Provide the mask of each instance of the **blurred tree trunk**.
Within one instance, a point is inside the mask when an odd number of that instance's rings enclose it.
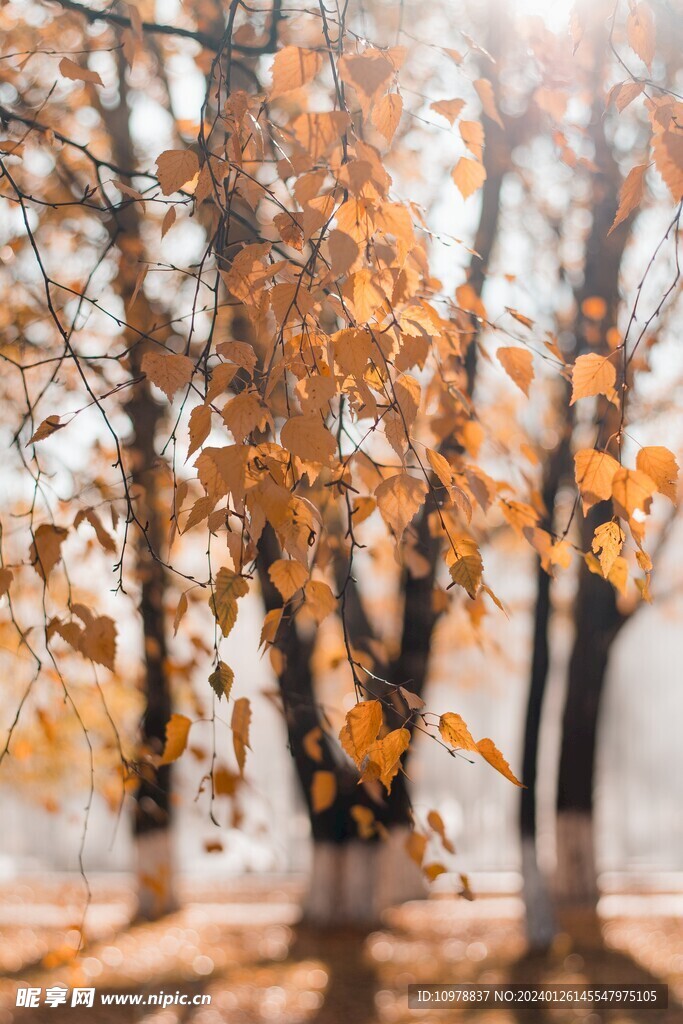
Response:
[[[146,377],[138,382],[125,406],[133,430],[128,443],[128,460],[136,515],[146,534],[132,533],[140,591],[139,606],[143,629],[143,680],[144,711],[140,726],[140,743],[143,754],[159,755],[163,751],[166,726],[172,711],[165,624],[166,573],[160,557],[166,543],[168,524],[164,521],[160,501],[160,465],[155,449],[156,432],[164,411],[153,396]],[[172,849],[172,766],[155,767],[144,761],[134,798],[135,804],[133,826],[136,859],[138,916],[153,919],[173,910],[176,905]],[[144,250],[137,203],[124,204],[115,214],[120,246],[118,289],[125,306],[127,324],[135,324],[137,330],[123,328],[133,377],[142,377],[141,360],[149,343],[141,340],[141,333],[153,332],[155,317],[142,288],[138,284]],[[117,57],[119,76],[119,102],[116,107],[100,111],[109,132],[116,163],[123,168],[135,168],[136,160],[131,134],[125,64],[120,52]]]

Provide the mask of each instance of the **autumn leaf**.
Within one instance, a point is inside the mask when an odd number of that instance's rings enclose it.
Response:
[[[484,738],[477,743],[476,749],[493,767],[510,781],[518,787],[522,787],[522,783],[518,780],[512,772],[508,763],[490,738]]]
[[[652,146],[655,165],[665,183],[669,189],[675,202],[680,201],[683,196],[683,130],[672,120],[672,129],[656,132],[653,138]]]
[[[421,867],[425,855],[428,842],[427,836],[414,830],[412,830],[405,841],[405,847],[409,857],[416,863],[418,867]]]
[[[372,122],[375,127],[384,137],[389,144],[391,143],[401,118],[403,107],[402,97],[397,93],[390,93],[381,98],[374,106],[372,117]]]
[[[452,174],[453,180],[456,186],[465,200],[481,188],[485,181],[487,176],[485,168],[483,164],[477,160],[462,157],[458,162]]]
[[[342,137],[349,126],[349,117],[346,112],[337,110],[323,113],[305,113],[296,118],[291,125],[292,130],[296,139],[313,160],[317,160],[324,156],[333,146],[341,144]]]
[[[47,438],[67,425],[66,423],[62,423],[59,416],[51,415],[42,421],[27,443],[25,447]]]
[[[661,446],[647,446],[640,449],[636,457],[636,467],[651,478],[655,483],[658,491],[675,503],[677,498],[677,484],[679,469],[675,456],[668,448]]]
[[[502,130],[504,126],[497,109],[493,87],[491,81],[485,78],[480,78],[473,83],[480,100],[484,114],[498,125]]]
[[[465,105],[464,100],[457,98],[449,100],[441,100],[430,103],[430,109],[442,116],[452,125],[459,116]]]
[[[246,751],[249,747],[249,734],[251,718],[251,706],[248,698],[239,698],[234,703],[231,721],[231,728],[233,736],[233,746],[240,773],[243,774],[246,760]]]
[[[59,70],[62,76],[68,79],[103,86],[104,84],[99,74],[87,68],[83,67],[66,57],[63,57],[59,63]]]
[[[305,605],[306,611],[318,625],[329,615],[336,610],[337,600],[328,584],[322,581],[310,580],[304,586]]]
[[[301,87],[310,81],[319,73],[322,63],[322,55],[315,51],[301,48],[296,46],[287,46],[276,53],[271,69],[272,83],[269,97],[273,99]]]
[[[478,546],[472,538],[460,536],[455,540],[455,550],[449,549],[446,556],[452,581],[450,586],[457,585],[462,587],[467,593],[470,598],[474,599],[480,586],[483,570],[483,563]]]
[[[177,760],[182,754],[186,748],[190,728],[192,723],[189,718],[181,714],[172,714],[166,725],[165,744],[159,765],[167,765]]]
[[[528,350],[517,346],[497,348],[496,356],[508,375],[528,398],[530,385],[534,378],[533,360],[532,353]]]
[[[164,392],[169,401],[172,401],[175,394],[180,388],[188,385],[192,377],[193,367],[192,361],[186,355],[168,353],[161,351],[147,351],[143,356],[141,364],[142,370],[157,387]]]
[[[388,733],[387,735],[370,746],[361,765],[362,780],[371,781],[377,778],[384,786],[389,794],[391,790],[392,782],[400,769],[400,760],[410,744],[410,732],[404,728],[400,728]]]
[[[224,695],[228,700],[234,680],[234,674],[232,669],[220,659],[216,668],[209,676],[209,684],[220,701]]]
[[[315,726],[305,734],[302,743],[303,748],[308,757],[313,761],[317,763],[321,763],[323,759],[322,746],[323,733],[319,726]]]
[[[340,732],[339,737],[342,747],[359,768],[362,761],[376,739],[382,725],[383,720],[381,703],[377,700],[367,700],[357,704],[347,713],[345,723]]]
[[[650,70],[655,51],[655,27],[653,15],[649,5],[645,0],[632,5],[628,16],[626,25],[628,42],[630,46]]]
[[[618,523],[611,521],[596,527],[591,546],[594,553],[598,556],[603,576],[608,578],[625,540],[625,535]]]
[[[228,636],[236,621],[238,610],[238,599],[246,595],[248,591],[248,583],[244,578],[223,566],[216,575],[213,591],[209,599],[210,605],[224,637]]]
[[[630,519],[639,514],[643,516],[649,513],[652,497],[657,489],[657,485],[648,474],[640,470],[631,470],[624,468],[620,468],[615,472],[612,482],[612,494],[615,510],[626,519]]]
[[[406,473],[400,473],[385,480],[376,488],[375,493],[378,508],[385,522],[399,540],[402,536],[405,530],[419,510],[424,502],[428,489],[426,481]]]
[[[13,573],[11,569],[4,567],[0,567],[0,598],[1,598],[8,594],[10,586],[13,580]]]
[[[68,535],[68,531],[64,528],[46,524],[42,524],[35,529],[33,542],[30,548],[30,556],[34,569],[45,582],[50,575],[55,566],[61,559],[61,548]]]
[[[615,390],[616,376],[616,370],[609,358],[601,356],[596,353],[590,353],[578,357],[574,364],[572,372],[572,393],[570,405],[574,404],[579,399],[603,394],[613,404],[618,405],[618,397]]]
[[[284,447],[293,454],[306,461],[328,464],[337,450],[337,441],[322,421],[320,414],[310,414],[302,416],[292,416],[286,421],[281,430],[281,442]]]
[[[455,854],[455,848],[451,841],[447,837],[443,820],[440,814],[435,810],[429,810],[427,817],[427,821],[430,828],[440,837],[443,846],[450,854]]]
[[[614,221],[610,229],[609,234],[620,224],[627,219],[640,203],[643,197],[645,182],[645,177],[649,164],[641,164],[633,167],[628,173],[622,185],[619,196],[619,204]]]
[[[299,562],[293,559],[280,559],[273,562],[268,571],[271,580],[280,593],[284,601],[289,601],[297,591],[303,587],[309,575],[307,568]]]
[[[199,162],[195,151],[187,150],[166,150],[159,155],[156,162],[158,179],[164,195],[170,195],[180,190],[186,185],[191,182],[199,171]]]
[[[371,809],[362,805],[353,805],[350,809],[351,818],[356,822],[358,834],[361,839],[370,839],[377,833],[376,820],[374,815]]]
[[[189,420],[189,428],[190,442],[187,455],[187,459],[202,445],[208,436],[211,428],[211,408],[207,405],[199,405],[192,410]]]
[[[337,787],[336,778],[334,772],[328,771],[316,771],[313,776],[311,787],[311,804],[314,813],[320,813],[330,808],[334,803],[337,791]]]
[[[575,478],[582,500],[584,515],[594,505],[602,501],[608,500],[612,494],[612,482],[615,474],[620,467],[618,462],[607,453],[592,449],[583,449],[575,453]]]
[[[439,731],[443,740],[451,746],[457,749],[472,750],[476,750],[477,746],[467,726],[461,716],[455,713],[448,712],[440,717],[439,726]]]

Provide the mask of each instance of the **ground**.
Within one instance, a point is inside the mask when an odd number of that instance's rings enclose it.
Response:
[[[406,905],[392,912],[380,929],[368,933],[350,930],[320,931],[299,924],[300,883],[291,878],[183,885],[182,910],[158,923],[127,926],[133,900],[126,880],[94,879],[86,947],[75,957],[83,906],[80,879],[25,879],[0,887],[0,1024],[38,1024],[82,1019],[84,1024],[112,1021],[146,1024],[337,1024],[448,1024],[453,1021],[501,1024],[586,1022],[683,1024],[683,933],[680,895],[616,894],[603,899],[602,945],[588,948],[573,946],[567,936],[560,939],[548,957],[527,954],[521,919],[521,903],[517,894],[480,896],[472,902],[446,897]],[[426,1013],[407,1009],[407,988],[410,983],[501,982],[527,981],[570,982],[669,983],[669,1010],[612,1010],[598,1014],[585,1009],[563,1011],[445,1010]],[[212,995],[211,1006],[120,1006],[16,1008],[16,989],[30,985],[44,990],[56,984],[97,988],[97,999],[104,993]]]

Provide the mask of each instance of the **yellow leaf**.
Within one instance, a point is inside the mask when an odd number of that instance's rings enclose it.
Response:
[[[319,813],[328,809],[333,805],[337,791],[337,787],[336,778],[334,772],[326,771],[316,771],[313,776],[311,787],[311,804],[314,813]]]
[[[27,443],[26,447],[41,440],[45,439],[64,427],[68,424],[61,423],[59,416],[52,415],[44,419],[38,427]]]
[[[157,159],[157,175],[163,195],[170,195],[180,190],[192,181],[199,171],[199,162],[195,151],[187,150],[167,150],[161,153]]]
[[[476,750],[477,746],[467,726],[461,716],[455,713],[448,712],[441,716],[439,724],[439,731],[443,740],[456,749]]]
[[[330,232],[327,240],[329,249],[331,269],[334,276],[339,277],[347,273],[351,268],[359,256],[359,247],[352,237],[340,230],[336,229]]]
[[[220,701],[224,695],[228,700],[234,680],[234,674],[232,669],[225,663],[219,660],[216,670],[209,675],[209,683]]]
[[[148,376],[152,383],[162,390],[170,402],[181,387],[188,385],[192,377],[193,365],[191,358],[181,354],[175,354],[159,351],[148,351],[143,356],[141,366],[143,372]]]
[[[423,868],[423,872],[428,881],[433,882],[438,877],[446,872],[446,869],[444,865],[438,862],[434,862],[427,865]]]
[[[319,73],[322,63],[322,55],[317,52],[295,46],[286,46],[276,54],[271,68],[272,84],[269,97],[273,99],[295,89],[299,88],[314,78]]]
[[[227,568],[223,567],[217,573],[214,584],[213,592],[209,599],[210,605],[224,637],[228,636],[236,621],[238,610],[238,598],[242,597],[248,593],[248,583],[244,578]]]
[[[396,93],[391,93],[381,98],[374,106],[372,117],[372,122],[375,127],[384,137],[390,145],[401,118],[403,107],[402,97]]]
[[[627,589],[628,579],[629,573],[628,564],[625,558],[618,556],[611,567],[607,578],[618,592],[625,596]]]
[[[371,745],[362,765],[363,773],[362,780],[369,780],[378,778],[389,793],[394,778],[400,769],[400,759],[410,744],[410,732],[404,728],[400,728],[389,733],[384,737]]]
[[[166,734],[164,750],[159,765],[169,764],[177,760],[185,750],[192,720],[181,714],[172,714],[166,725]]]
[[[322,581],[309,580],[304,587],[305,603],[306,611],[318,625],[337,608],[337,600],[328,584]]]
[[[672,194],[673,199],[677,202],[683,197],[683,133],[671,117],[671,129],[655,133],[652,145],[655,164],[662,178]]]
[[[349,126],[349,115],[343,111],[330,111],[321,113],[305,113],[296,118],[292,124],[292,130],[297,140],[314,161],[324,156],[333,146],[341,144],[342,137]]]
[[[377,700],[367,700],[357,704],[346,714],[346,723],[340,732],[339,738],[344,750],[354,761],[358,767],[376,739],[383,722],[381,703]]]
[[[420,867],[422,864],[426,850],[428,841],[427,836],[417,831],[412,831],[407,838],[405,844],[405,848],[410,858]]]
[[[435,101],[430,104],[430,108],[443,117],[452,125],[459,115],[465,104],[464,99],[454,98],[456,99]]]
[[[271,580],[278,590],[285,601],[289,601],[298,590],[302,588],[308,577],[309,573],[305,566],[296,560],[288,559],[279,559],[272,564],[268,571]]]
[[[636,459],[636,467],[650,477],[655,483],[658,491],[675,503],[677,496],[677,483],[679,468],[674,454],[668,448],[661,446],[647,446],[639,450]]]
[[[590,353],[578,357],[574,364],[572,372],[572,393],[570,405],[574,404],[579,399],[603,394],[613,404],[618,405],[618,398],[614,386],[616,382],[616,370],[609,358],[601,356],[596,353]]]
[[[648,3],[643,0],[632,6],[627,19],[627,37],[629,45],[649,69],[655,54],[655,27],[653,15]]]
[[[649,475],[640,470],[631,470],[620,468],[615,472],[612,484],[612,496],[616,512],[630,520],[636,512],[643,516],[649,513],[652,497],[657,489],[656,484]]]
[[[512,772],[508,763],[490,738],[484,738],[477,743],[477,751],[498,771],[517,786],[522,787],[522,783],[518,780]]]
[[[453,181],[465,200],[479,189],[484,183],[487,176],[485,168],[483,164],[477,160],[461,157],[452,173]]]
[[[455,848],[453,844],[446,835],[444,822],[439,813],[435,810],[430,810],[427,817],[427,821],[431,829],[438,834],[445,849],[451,854],[455,854]]]
[[[207,405],[199,405],[194,408],[191,413],[189,419],[189,425],[190,442],[187,455],[188,458],[201,446],[208,436],[211,428],[211,408]]]
[[[596,527],[592,542],[592,550],[598,556],[603,576],[608,578],[625,540],[625,535],[618,523],[611,521]]]
[[[63,57],[59,64],[59,70],[63,77],[70,79],[103,86],[104,84],[99,74],[87,68],[82,67],[67,57]]]
[[[574,455],[576,482],[581,495],[584,515],[594,505],[611,497],[613,477],[619,468],[619,463],[607,453],[592,449],[582,449]]]
[[[426,452],[428,460],[432,469],[445,488],[450,489],[453,482],[453,470],[445,457],[438,452],[430,448],[426,448]]]
[[[281,444],[294,455],[306,461],[328,464],[337,450],[337,441],[324,424],[320,414],[314,413],[309,415],[299,416],[293,416],[285,422],[281,430]]]
[[[231,727],[233,735],[233,746],[240,773],[243,775],[246,758],[246,750],[249,746],[249,732],[251,717],[251,710],[249,698],[239,698],[234,704],[231,722]]]
[[[353,301],[355,317],[359,324],[368,321],[385,300],[385,295],[376,284],[374,272],[367,268],[363,268],[353,275]]]
[[[483,563],[479,549],[475,541],[465,536],[460,536],[455,540],[456,547],[455,551],[450,547],[446,555],[452,582],[451,586],[455,584],[460,586],[466,591],[470,598],[474,599],[480,586],[483,569]]]
[[[240,442],[254,431],[264,431],[268,425],[272,425],[272,418],[269,408],[265,405],[256,391],[244,390],[223,407],[222,416],[235,441]]]
[[[372,100],[389,81],[395,72],[394,66],[381,51],[370,48],[361,54],[350,53],[341,57],[338,62],[339,72],[342,80],[353,87],[360,103],[363,112],[366,117]]]
[[[188,609],[189,604],[187,595],[184,591],[180,596],[174,617],[173,624],[174,632],[174,636],[176,636],[180,625]]]
[[[400,473],[384,481],[376,488],[375,493],[379,510],[385,522],[399,540],[404,532],[424,502],[428,489],[426,480],[404,473]]]
[[[460,133],[463,141],[466,146],[473,154],[476,160],[482,161],[484,138],[484,129],[480,122],[476,121],[461,121],[459,125]]]
[[[619,204],[614,221],[610,229],[610,233],[621,223],[628,218],[633,211],[641,202],[643,195],[645,183],[645,175],[648,168],[648,164],[641,164],[633,167],[628,173],[622,184],[619,195]]]
[[[67,529],[49,524],[42,524],[36,528],[30,550],[31,561],[35,570],[45,582],[55,566],[61,559],[61,548],[68,535]]]
[[[475,81],[474,86],[481,102],[484,113],[492,120],[499,125],[500,129],[504,127],[496,106],[494,90],[491,82],[486,77]]]
[[[496,356],[508,375],[528,398],[530,385],[534,378],[533,360],[532,353],[528,350],[517,346],[497,348]]]

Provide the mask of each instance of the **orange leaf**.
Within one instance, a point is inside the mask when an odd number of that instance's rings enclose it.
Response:
[[[455,713],[448,712],[441,716],[439,724],[439,729],[442,739],[456,749],[472,750],[476,750],[477,746],[467,726],[461,716]]]
[[[511,346],[497,349],[496,356],[508,375],[528,398],[530,385],[534,378],[533,359],[531,351],[519,347]]]
[[[330,808],[333,804],[336,798],[337,788],[336,778],[334,772],[328,771],[316,771],[313,776],[311,787],[311,804],[314,813],[320,813]]]
[[[199,163],[196,152],[189,150],[168,150],[161,153],[156,162],[158,179],[164,195],[170,195],[182,189],[184,185],[190,183],[199,172]]]
[[[578,357],[574,364],[572,372],[572,393],[570,405],[574,404],[579,399],[603,394],[613,404],[618,405],[619,399],[614,387],[616,380],[616,370],[609,358],[601,356],[596,353],[589,353]]]
[[[610,229],[610,233],[620,224],[627,219],[640,203],[643,196],[645,181],[645,175],[649,165],[641,164],[633,167],[628,173],[621,187],[619,197],[619,204],[614,221]]]
[[[594,505],[611,497],[612,491],[612,482],[615,474],[620,467],[618,462],[607,453],[592,449],[582,449],[574,455],[576,482],[581,495],[584,515]]]
[[[463,157],[458,162],[452,174],[453,181],[465,200],[479,189],[484,183],[487,177],[485,168],[481,162]]]
[[[272,564],[268,571],[270,578],[280,593],[284,601],[289,601],[299,589],[301,589],[308,578],[308,570],[300,562],[290,559],[279,559]]]
[[[59,66],[59,70],[63,77],[70,79],[103,86],[104,84],[99,74],[87,68],[82,67],[67,57],[63,57],[60,61]]]
[[[357,704],[346,714],[346,723],[342,728],[339,735],[342,746],[345,751],[359,767],[376,738],[382,725],[383,720],[381,703],[377,700],[367,700]]]
[[[189,731],[192,724],[191,720],[182,714],[172,714],[166,725],[166,733],[164,750],[159,765],[166,765],[176,761],[182,754],[186,748]]]
[[[318,52],[294,46],[286,46],[276,54],[271,68],[272,82],[269,98],[273,99],[295,89],[299,88],[314,78],[319,73],[322,63],[322,56]]]
[[[658,491],[675,503],[677,496],[677,483],[679,468],[675,456],[668,448],[661,446],[648,446],[639,450],[636,459],[636,467],[647,475],[655,482]]]
[[[512,772],[508,763],[490,738],[485,738],[477,743],[477,750],[492,766],[509,780],[517,786],[522,787],[522,783],[518,780]]]
[[[231,721],[231,727],[233,735],[233,746],[240,773],[243,775],[246,758],[246,751],[249,747],[249,733],[251,718],[251,706],[248,698],[240,698],[235,701]]]

